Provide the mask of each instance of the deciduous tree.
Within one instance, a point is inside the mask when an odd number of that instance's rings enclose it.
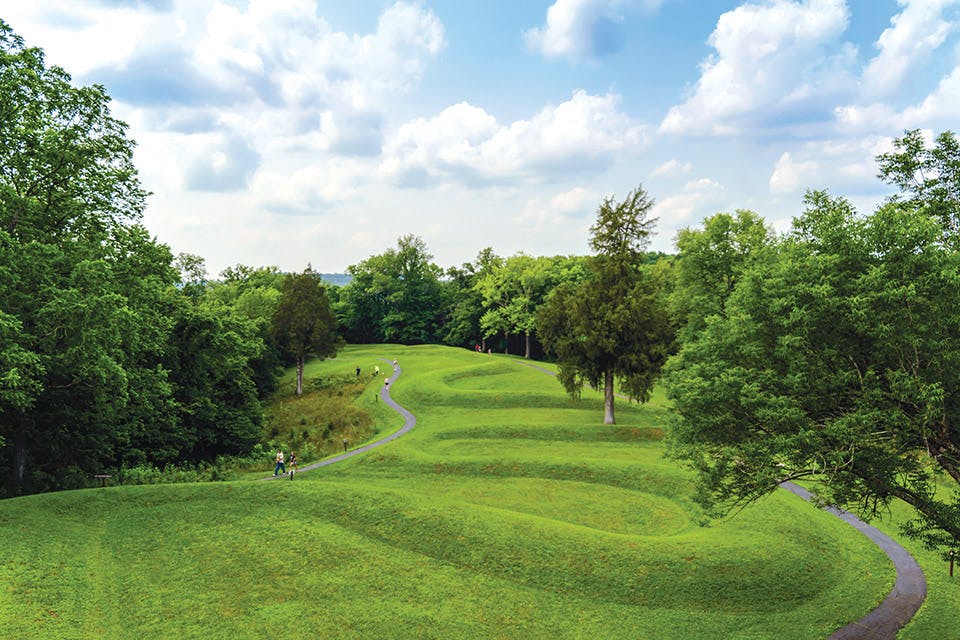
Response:
[[[342,345],[342,339],[337,331],[337,321],[332,311],[319,275],[308,266],[303,273],[288,276],[282,286],[280,299],[272,321],[271,332],[277,342],[293,360],[296,366],[296,392],[299,397],[303,391],[303,369],[308,353],[320,358],[334,356]]]
[[[823,502],[855,507],[864,516],[877,516],[897,497],[915,508],[917,516],[905,529],[934,547],[960,542],[960,501],[957,493],[938,490],[947,477],[955,490],[960,482],[960,319],[960,253],[942,243],[945,219],[931,208],[903,202],[888,203],[868,217],[858,216],[848,201],[815,191],[806,197],[807,211],[794,221],[793,230],[746,268],[727,300],[723,314],[709,316],[701,333],[686,343],[668,366],[667,385],[679,417],[672,433],[672,451],[697,469],[705,502],[721,513],[772,492],[782,481],[809,478],[820,482],[818,492]]]

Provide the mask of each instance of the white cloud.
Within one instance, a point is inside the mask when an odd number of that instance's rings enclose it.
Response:
[[[661,226],[676,227],[698,215],[704,217],[710,213],[710,207],[718,202],[720,197],[725,193],[725,188],[717,182],[708,178],[702,178],[686,182],[681,192],[657,201],[652,211],[652,215],[658,218]]]
[[[824,119],[830,114],[834,103],[831,98],[849,92],[852,85],[849,69],[855,61],[855,48],[838,40],[848,24],[849,12],[843,0],[771,0],[762,4],[745,4],[722,15],[708,41],[716,52],[702,63],[700,77],[687,100],[669,110],[660,127],[661,133],[731,135],[764,128],[786,126],[791,122]]]
[[[190,190],[213,191],[236,191],[246,187],[260,160],[260,156],[252,146],[240,136],[233,134],[216,133],[212,134],[191,136],[189,142],[194,148],[190,153],[190,158],[184,163],[182,150],[180,164],[184,166],[185,175],[184,186]]]
[[[854,139],[822,140],[805,144],[795,150],[784,152],[778,160],[768,182],[771,193],[778,195],[797,195],[808,189],[827,189],[838,192],[876,192],[882,188],[882,184],[876,177],[877,170],[876,157],[892,149],[892,140],[889,136],[871,135]]]
[[[546,200],[540,199],[534,199],[528,200],[522,212],[513,218],[515,222],[526,227],[542,228],[547,226],[560,225],[569,226],[573,221],[588,218],[590,213],[596,210],[599,203],[599,196],[594,192],[583,187],[576,187],[572,189],[555,195]]]
[[[428,9],[401,1],[387,8],[380,16],[375,33],[360,35],[334,31],[317,12],[316,0],[252,0],[245,11],[217,3],[207,15],[206,32],[193,53],[193,64],[206,76],[223,87],[246,86],[259,79],[267,102],[276,92],[286,105],[333,104],[364,110],[383,106],[392,93],[408,91],[419,80],[428,59],[436,55],[444,45],[444,29],[436,15]]]
[[[779,159],[769,180],[769,186],[772,193],[777,194],[791,194],[811,187],[812,180],[818,177],[821,169],[820,163],[816,161],[796,161],[790,152],[784,152]]]
[[[893,128],[899,128],[899,115],[887,104],[876,102],[862,105],[854,104],[846,105],[835,108],[835,115],[836,121],[845,132],[852,134],[863,132],[869,132]]]
[[[140,10],[122,7],[109,8],[90,3],[79,3],[69,0],[41,3],[35,2],[8,2],[3,5],[3,17],[20,36],[24,37],[28,46],[43,46],[48,63],[65,67],[71,74],[82,74],[98,67],[121,64],[133,54],[139,43],[147,34],[148,24],[152,17]]]
[[[693,167],[692,163],[682,163],[675,159],[671,159],[655,168],[651,174],[651,177],[671,176],[684,175],[688,174],[692,171]]]
[[[556,0],[547,10],[545,26],[530,28],[523,36],[529,47],[547,57],[590,58],[603,56],[617,51],[622,45],[623,36],[620,26],[624,19],[625,11],[635,6],[653,9],[662,4],[662,0]]]
[[[449,107],[432,119],[420,118],[402,125],[387,142],[384,150],[383,173],[403,183],[413,184],[427,180],[457,180],[468,183],[475,182],[529,180],[540,181],[552,174],[565,174],[589,171],[608,164],[617,153],[636,149],[645,143],[644,129],[618,109],[619,98],[611,94],[599,97],[577,90],[569,100],[555,106],[547,106],[531,118],[503,125],[483,109],[464,102]]]
[[[371,175],[371,166],[369,162],[355,159],[334,158],[326,162],[299,167],[291,171],[282,171],[267,169],[259,171],[253,179],[251,192],[265,208],[282,213],[305,214],[320,214],[331,204],[357,197],[363,184],[368,183]]]
[[[869,96],[884,95],[898,88],[909,71],[919,62],[942,45],[951,31],[955,29],[955,25],[943,19],[944,10],[949,6],[958,4],[958,0],[897,0],[904,9],[890,20],[892,26],[883,31],[876,43],[880,52],[866,66],[863,75],[864,93]]]
[[[905,128],[913,128],[923,125],[928,125],[939,121],[956,122],[960,116],[960,65],[957,65],[946,77],[942,78],[936,89],[919,104],[905,109],[902,115],[902,120]]]

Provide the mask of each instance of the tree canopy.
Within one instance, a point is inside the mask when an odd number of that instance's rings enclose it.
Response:
[[[321,358],[334,356],[342,345],[342,340],[337,331],[337,320],[332,310],[320,277],[308,266],[304,273],[288,276],[283,282],[278,303],[272,319],[271,332],[277,343],[294,362],[297,370],[296,392],[299,397],[303,391],[303,368],[308,354]]]
[[[777,239],[745,268],[719,313],[706,317],[702,332],[686,341],[668,366],[667,384],[678,415],[672,434],[672,452],[698,470],[704,502],[721,513],[773,491],[783,481],[808,478],[820,481],[819,496],[826,503],[852,506],[868,518],[882,513],[896,497],[915,507],[917,517],[905,529],[934,547],[960,542],[960,500],[938,489],[943,478],[960,484],[960,386],[955,373],[960,365],[960,253],[943,243],[946,221],[938,207],[897,199],[868,216],[859,216],[847,200],[820,192],[809,192],[804,213],[794,220],[791,232]]]
[[[655,380],[672,347],[674,333],[667,311],[661,271],[644,266],[643,251],[656,220],[647,218],[654,202],[639,186],[620,203],[608,197],[600,204],[595,225],[591,228],[591,246],[597,253],[590,261],[590,277],[581,283],[558,286],[541,308],[537,320],[538,331],[547,349],[556,355],[559,366],[558,378],[571,395],[578,396],[584,383],[604,390],[604,424],[614,424],[615,378],[629,398],[644,402],[648,399]]]

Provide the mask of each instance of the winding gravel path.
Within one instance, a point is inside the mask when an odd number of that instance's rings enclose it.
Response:
[[[927,590],[924,574],[916,560],[901,546],[888,536],[874,527],[865,523],[850,512],[829,506],[826,510],[856,529],[875,543],[892,560],[897,572],[897,578],[893,589],[881,604],[861,619],[842,627],[829,636],[829,640],[895,640],[898,631],[910,621],[923,603]],[[781,487],[809,501],[813,498],[811,492],[793,483],[782,483]]]
[[[826,510],[862,533],[877,545],[893,563],[897,572],[897,578],[893,589],[879,606],[862,618],[839,629],[829,636],[828,640],[895,640],[899,630],[911,620],[924,601],[927,591],[924,573],[914,558],[900,545],[884,533],[862,521],[854,515],[844,510],[831,507]],[[781,484],[782,488],[812,502],[813,494],[798,485],[789,482]],[[555,372],[531,363],[518,362],[553,376]]]
[[[404,424],[399,430],[381,439],[333,457],[298,468],[296,473],[301,473],[333,464],[383,445],[396,439],[413,429],[416,424],[416,419],[414,415],[398,404],[391,398],[389,390],[393,383],[402,374],[402,369],[397,365],[393,365],[393,374],[386,381],[390,384],[385,384],[380,391],[380,399],[404,418]],[[281,477],[289,476],[275,476],[271,475],[264,479],[272,480]],[[386,359],[380,359],[387,363],[392,362]]]
[[[862,521],[854,515],[844,510],[830,507],[826,510],[856,529],[875,543],[892,560],[897,572],[897,578],[893,589],[883,602],[864,617],[835,631],[827,640],[895,640],[899,630],[911,620],[926,598],[927,586],[923,572],[916,560],[901,546],[884,533]],[[299,473],[330,465],[383,445],[398,438],[413,429],[416,424],[416,417],[391,398],[389,388],[403,371],[398,365],[393,365],[393,374],[380,391],[380,399],[404,417],[404,424],[399,430],[381,439],[345,453],[299,468]],[[812,501],[813,495],[804,488],[792,483],[783,483],[781,487],[808,501]],[[555,372],[530,363],[518,362],[555,377]],[[265,479],[276,479],[273,475]]]

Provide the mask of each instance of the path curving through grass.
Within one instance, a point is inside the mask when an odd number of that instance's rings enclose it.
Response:
[[[897,573],[897,578],[892,590],[879,606],[862,618],[835,631],[827,640],[896,640],[899,630],[909,623],[922,605],[927,593],[927,586],[924,574],[917,561],[909,552],[887,535],[864,522],[848,511],[831,507],[827,511],[856,529],[876,544],[893,563]],[[810,502],[814,499],[813,494],[799,485],[789,482],[781,484],[782,488]],[[553,371],[531,363],[519,363],[552,376],[557,375]]]
[[[913,556],[886,534],[867,524],[848,511],[831,507],[826,510],[856,529],[875,543],[892,560],[897,572],[897,578],[893,589],[880,605],[858,621],[849,624],[833,633],[828,640],[895,640],[899,630],[914,617],[926,597],[927,585],[923,571]],[[781,484],[782,488],[810,502],[814,498],[813,494],[799,485],[789,482]]]
[[[632,638],[708,640],[808,640],[825,637],[875,607],[890,591],[897,576],[887,556],[864,536],[852,536],[844,522],[783,490],[729,519],[704,525],[702,510],[693,502],[691,474],[663,457],[662,437],[669,420],[669,404],[659,390],[646,405],[621,404],[616,427],[597,425],[603,398],[586,388],[580,402],[568,398],[554,380],[507,357],[437,346],[355,345],[340,358],[308,363],[308,375],[321,378],[352,373],[354,361],[366,371],[398,358],[404,370],[382,371],[392,381],[385,394],[383,376],[355,400],[382,429],[378,439],[397,432],[391,445],[326,460],[327,468],[295,482],[233,482],[111,487],[25,497],[0,503],[0,638],[239,640],[262,638],[294,622],[326,640],[424,640],[510,638],[569,640]],[[943,580],[930,590],[941,602],[931,626],[931,597],[902,635],[913,640],[942,640],[956,631],[941,621],[957,610],[943,605]],[[413,424],[387,402],[388,397],[416,412],[415,430],[396,432]]]
[[[916,560],[901,546],[888,536],[845,510],[828,507],[827,511],[856,529],[876,544],[893,563],[897,573],[896,584],[882,603],[864,617],[837,630],[830,636],[828,640],[895,640],[898,631],[910,621],[919,609],[925,599],[927,587],[923,572]],[[394,363],[392,376],[380,391],[380,399],[404,418],[404,424],[399,430],[386,437],[345,453],[303,467],[298,471],[303,472],[337,463],[390,442],[409,432],[416,424],[416,418],[411,412],[394,401],[390,394],[390,387],[403,371],[398,365]],[[809,491],[793,483],[783,483],[782,488],[812,503],[813,496]],[[517,362],[554,377],[555,372],[532,363]]]
[[[416,418],[412,413],[394,401],[390,395],[390,385],[401,375],[402,371],[398,364],[394,364],[386,358],[380,358],[385,362],[391,363],[393,367],[393,374],[388,378],[386,383],[380,391],[380,398],[384,403],[402,416],[404,420],[403,426],[395,432],[385,437],[344,453],[298,468],[296,473],[301,473],[333,464],[355,456],[390,442],[411,431],[416,424]],[[282,476],[272,475],[261,479],[272,480]]]

